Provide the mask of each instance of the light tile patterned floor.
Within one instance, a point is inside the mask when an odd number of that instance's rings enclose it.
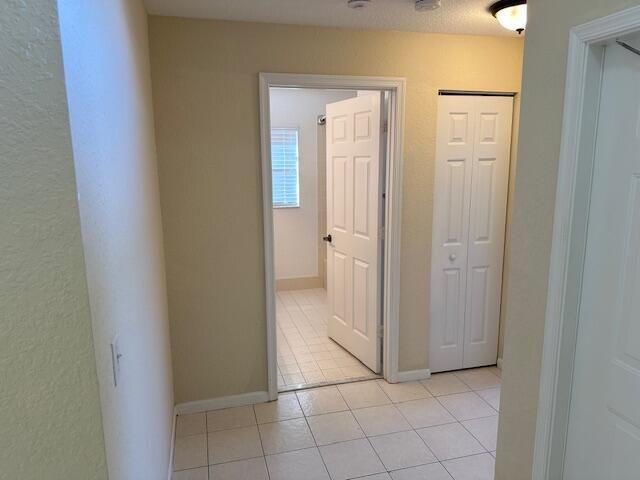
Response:
[[[373,378],[378,377],[348,352],[328,337],[327,328],[328,309],[326,291],[322,289],[279,291],[276,296],[277,330],[278,382],[279,390],[284,391],[331,383],[337,383],[354,379]]]
[[[429,380],[391,385],[381,380],[348,383],[281,394],[278,401],[205,413],[179,416],[177,420],[173,480],[453,480],[493,480],[501,380],[498,368],[490,367],[433,375]]]

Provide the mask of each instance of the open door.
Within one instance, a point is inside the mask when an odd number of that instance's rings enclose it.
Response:
[[[381,343],[379,339],[381,285],[380,278],[380,228],[381,182],[380,167],[382,141],[381,93],[378,92],[326,105],[327,203],[327,235],[325,239],[329,244],[327,251],[327,288],[329,307],[328,333],[330,337],[341,345],[373,371],[381,372]]]

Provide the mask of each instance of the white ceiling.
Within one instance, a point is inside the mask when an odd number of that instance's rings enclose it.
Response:
[[[413,0],[373,0],[367,8],[355,10],[347,7],[347,0],[144,0],[149,13],[158,15],[289,24],[347,27],[462,34],[513,36],[518,35],[501,27],[495,19],[486,11],[493,0],[442,0],[442,7],[434,11],[420,12],[415,11]]]

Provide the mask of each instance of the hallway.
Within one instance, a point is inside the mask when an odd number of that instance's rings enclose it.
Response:
[[[177,422],[173,480],[342,480],[353,479],[384,480],[492,480],[493,476],[501,382],[498,368],[491,367],[433,375],[429,380],[392,385],[383,380],[356,382],[283,394],[274,402],[203,413],[179,416]]]

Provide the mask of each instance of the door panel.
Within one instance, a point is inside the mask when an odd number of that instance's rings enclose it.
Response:
[[[380,321],[380,301],[379,261],[381,248],[379,236],[380,177],[381,143],[381,94],[371,94],[327,105],[326,109],[328,130],[327,139],[327,227],[333,241],[329,244],[328,279],[327,285],[330,315],[328,324],[329,336],[344,347],[376,373],[381,369],[380,343],[377,334]]]
[[[439,96],[436,156],[436,168],[433,219],[432,270],[431,293],[430,368],[432,372],[462,368],[464,350],[465,294],[467,275],[467,241],[469,226],[469,211],[474,135],[474,118],[475,106],[473,97],[459,97]]]
[[[511,140],[512,114],[513,101],[511,97],[475,97],[476,135],[474,145],[470,208],[470,223],[468,249],[468,271],[466,309],[464,353],[463,368],[495,364],[497,360],[500,309],[502,290],[502,279]]]
[[[622,480],[637,479],[640,471],[640,327],[640,162],[640,63],[636,56],[612,43],[606,47],[590,206],[579,321],[564,472],[564,479],[593,480],[607,478]],[[640,37],[636,36],[630,43],[640,45]]]
[[[507,194],[511,139],[512,97],[439,96],[432,253],[430,368],[432,372],[495,364],[497,355]]]

